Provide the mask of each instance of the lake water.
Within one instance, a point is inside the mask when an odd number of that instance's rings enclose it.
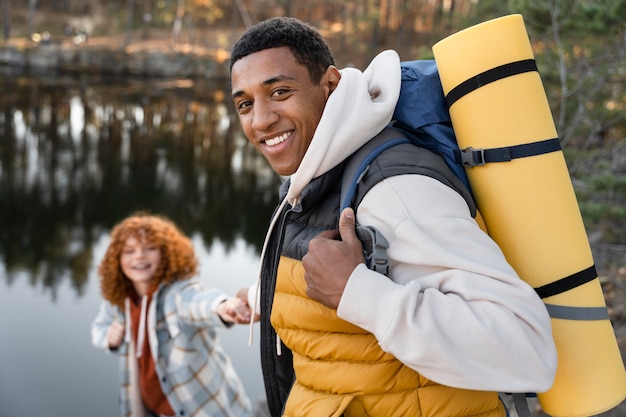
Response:
[[[104,79],[88,77],[27,77],[8,75],[0,76],[0,271],[0,416],[15,417],[49,416],[54,417],[110,417],[119,415],[117,358],[91,346],[90,327],[100,304],[97,266],[107,246],[110,227],[138,209],[164,214],[173,219],[193,240],[200,263],[200,279],[231,294],[255,280],[260,250],[267,223],[276,202],[279,180],[244,140],[227,101],[226,85],[178,80],[160,81]],[[253,346],[248,345],[249,325],[222,330],[221,339],[254,402],[264,397],[258,348],[258,324],[253,325]]]

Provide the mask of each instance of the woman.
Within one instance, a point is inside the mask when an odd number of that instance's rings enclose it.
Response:
[[[219,343],[216,330],[237,323],[249,323],[250,309],[235,297],[229,298],[218,289],[207,289],[198,279],[192,279],[197,273],[198,263],[191,241],[168,218],[140,213],[126,218],[112,230],[110,243],[99,268],[102,295],[104,300],[92,325],[92,342],[95,346],[120,355],[121,411],[123,416],[247,416],[251,414],[251,406],[242,384],[228,357]]]

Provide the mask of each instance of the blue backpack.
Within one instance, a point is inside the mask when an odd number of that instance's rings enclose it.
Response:
[[[461,157],[462,153],[458,147],[436,65],[434,60],[415,60],[401,63],[401,88],[399,98],[389,127],[397,134],[389,133],[389,128],[368,143],[352,157],[345,169],[342,187],[341,209],[352,206],[360,179],[372,161],[387,149],[402,143],[410,143],[426,149],[443,157],[447,165],[471,196],[471,189]]]
[[[398,169],[392,175],[411,173],[426,175],[436,179],[454,189],[465,199],[472,216],[476,216],[476,207],[457,143],[436,65],[434,60],[417,60],[401,63],[401,90],[390,125],[354,153],[346,163],[342,178],[340,204],[340,209],[351,207],[356,210],[360,200],[380,178],[364,180],[371,163],[387,150],[396,146],[407,144],[414,145],[404,149],[408,152],[417,152],[413,147],[426,149],[431,152],[422,151],[421,165],[414,164],[407,170]],[[356,233],[362,243],[364,255],[369,268],[388,276],[388,259],[387,255],[388,243],[384,236],[372,227],[357,224]]]
[[[401,89],[399,98],[392,118],[394,127],[399,128],[407,134],[412,142],[435,153],[441,154],[453,173],[460,179],[471,193],[471,188],[463,165],[460,159],[461,154],[456,139],[438,71],[434,60],[418,60],[401,63]]]

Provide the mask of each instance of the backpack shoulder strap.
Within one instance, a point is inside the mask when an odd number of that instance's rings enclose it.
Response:
[[[346,163],[342,177],[340,207],[341,211],[345,208],[353,206],[356,195],[357,188],[373,160],[386,150],[401,143],[410,143],[410,140],[399,132],[393,129],[386,128],[378,134],[355,152]]]
[[[367,192],[382,179],[397,175],[408,174],[420,174],[434,178],[456,190],[464,198],[473,217],[476,217],[476,207],[471,195],[460,180],[454,175],[442,157],[428,150],[417,145],[399,130],[391,127],[387,127],[352,155],[345,164],[342,179],[340,195],[340,209],[351,207],[356,211],[359,204]],[[388,242],[380,232],[371,226],[364,226],[357,223],[356,232],[363,247],[363,252],[368,268],[388,276],[389,263],[387,254]],[[368,174],[368,170],[376,160],[377,169]],[[398,152],[385,152],[393,148],[398,149],[403,148]]]
[[[442,157],[417,144],[399,128],[387,127],[355,152],[345,164],[342,178],[340,208],[352,207],[356,210],[358,205],[366,193],[382,179],[397,175],[408,174],[416,174],[425,175],[435,179],[455,190],[463,197],[473,218],[476,216],[476,206],[472,196],[463,183],[450,169]],[[393,153],[383,154],[388,150],[399,145],[405,145],[402,153]],[[368,174],[370,167],[376,159],[380,169],[376,172]]]

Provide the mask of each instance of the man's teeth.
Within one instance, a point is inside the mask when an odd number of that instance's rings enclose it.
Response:
[[[287,137],[292,133],[290,132],[286,132],[286,133],[271,139],[269,139],[265,141],[266,145],[271,146],[272,146],[276,145],[285,141]]]

